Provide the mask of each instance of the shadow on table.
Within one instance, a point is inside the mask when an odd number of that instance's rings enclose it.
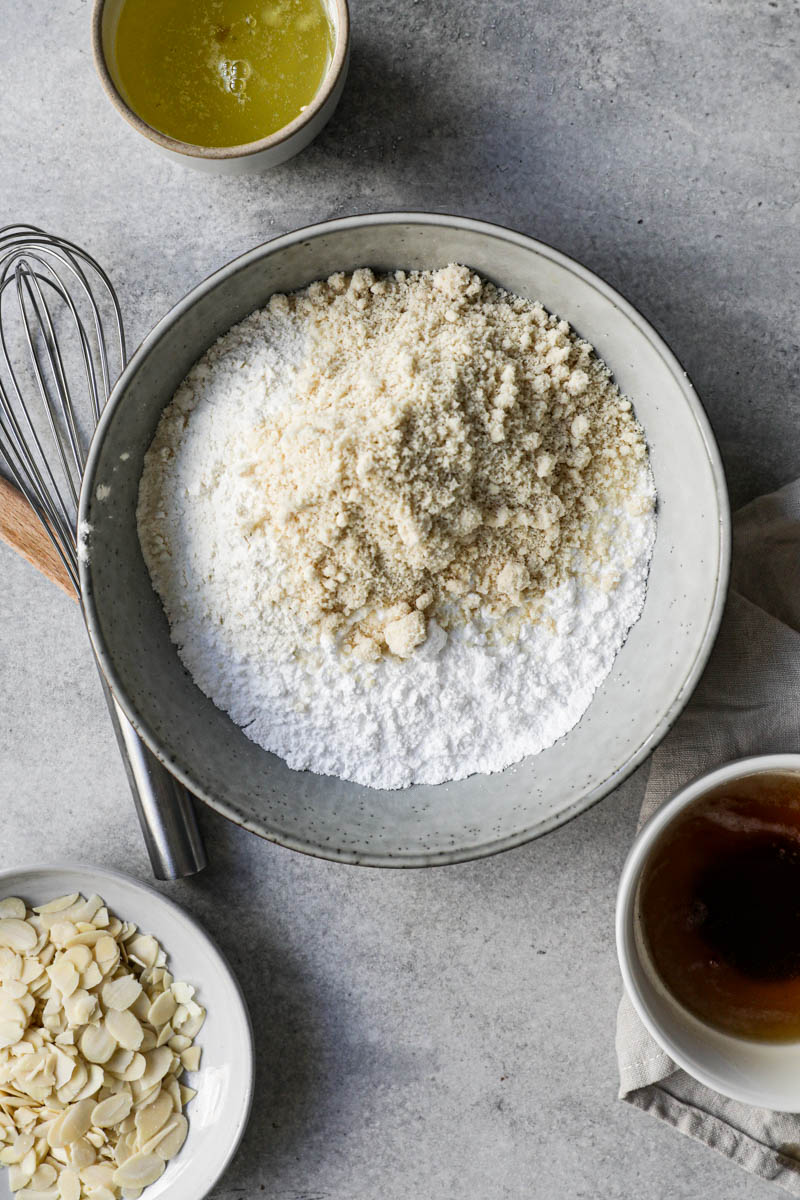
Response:
[[[200,821],[209,854],[209,866],[202,874],[180,884],[179,901],[197,915],[229,960],[243,991],[253,1025],[256,1065],[253,1105],[245,1137],[225,1181],[236,1175],[236,1163],[262,1163],[266,1180],[276,1165],[308,1151],[308,1129],[320,1126],[318,1099],[324,1092],[320,1076],[325,1060],[322,1023],[324,1002],[307,962],[302,961],[302,946],[292,945],[290,934],[280,936],[287,927],[287,915],[279,910],[281,896],[269,892],[265,903],[274,906],[274,920],[265,920],[264,897],[258,898],[254,871],[269,872],[271,847],[198,804]],[[263,855],[244,852],[243,841],[263,850]],[[220,1182],[221,1192],[228,1196],[238,1190]]]

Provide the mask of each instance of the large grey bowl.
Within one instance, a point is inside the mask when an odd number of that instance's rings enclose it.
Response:
[[[287,846],[344,862],[386,866],[428,866],[476,858],[522,843],[567,821],[611,790],[651,752],[686,703],[710,652],[722,611],[729,566],[729,514],[722,468],[708,421],[685,374],[662,340],[629,304],[599,279],[560,253],[517,233],[480,222],[443,215],[404,213],[345,218],[297,231],[253,249],[200,284],[156,326],[133,357],[113,391],[94,440],[81,498],[80,519],[92,525],[89,560],[81,566],[81,581],[90,634],[112,689],[138,732],[170,769],[211,806],[250,830]],[[543,301],[593,343],[632,400],[648,437],[659,498],[658,530],[645,608],[605,682],[578,726],[552,748],[494,776],[476,776],[454,783],[386,792],[289,769],[281,760],[258,747],[196,687],[179,660],[140,552],[134,517],[142,461],[163,409],[190,366],[220,334],[265,302],[273,291],[294,289],[333,272],[368,265],[376,269],[437,267],[453,261],[466,263],[509,290]]]

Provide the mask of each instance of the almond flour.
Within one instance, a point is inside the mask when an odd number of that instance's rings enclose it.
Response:
[[[295,765],[388,788],[494,770],[550,744],[579,719],[641,609],[654,530],[654,494],[644,437],[630,407],[589,345],[541,306],[498,290],[462,266],[376,278],[369,269],[332,277],[291,296],[280,295],[222,338],[193,368],[165,412],[146,458],[137,515],[143,551],[182,658],[200,687],[263,745]]]

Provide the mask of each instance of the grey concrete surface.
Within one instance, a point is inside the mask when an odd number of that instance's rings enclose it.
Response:
[[[0,106],[0,212],[4,220],[32,220],[83,242],[106,265],[117,285],[134,342],[190,286],[231,257],[271,235],[331,215],[402,207],[447,210],[508,223],[571,253],[619,288],[665,334],[703,396],[718,436],[737,503],[800,474],[797,380],[800,300],[800,105],[797,0],[538,0],[355,0],[352,74],[341,108],[317,143],[293,163],[255,179],[211,179],[163,162],[111,111],[92,73],[87,2],[23,5],[1,0],[3,102]],[[202,918],[233,960],[251,1003],[258,1039],[258,1086],[252,1123],[240,1153],[213,1196],[285,1200],[471,1200],[646,1197],[766,1200],[775,1190],[615,1100],[614,1019],[618,990],[611,926],[615,883],[635,825],[646,768],[593,811],[536,844],[482,863],[430,872],[380,873],[317,862],[267,844],[204,812],[213,865],[203,877],[168,890]],[[7,550],[0,550],[0,864],[78,854],[147,877],[147,866],[77,611]]]

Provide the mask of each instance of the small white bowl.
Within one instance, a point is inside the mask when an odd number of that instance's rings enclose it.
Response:
[[[350,37],[348,0],[326,0],[335,35],[334,51],[328,71],[318,91],[306,108],[294,121],[266,137],[253,142],[229,147],[207,147],[184,142],[166,135],[145,122],[121,95],[108,64],[121,11],[126,0],[94,0],[92,16],[92,41],[95,66],[106,95],[117,110],[137,131],[173,160],[209,173],[222,174],[244,174],[257,173],[279,165],[299,153],[315,138],[329,120],[337,106],[343,90],[349,64]]]
[[[252,1100],[254,1068],[253,1036],[248,1011],[234,975],[218,949],[189,914],[145,884],[118,872],[69,862],[62,865],[25,867],[0,871],[0,898],[16,895],[32,906],[72,892],[101,895],[111,910],[122,919],[132,921],[159,940],[168,957],[168,966],[177,978],[195,985],[199,1002],[208,1010],[206,1019],[196,1041],[202,1050],[200,1070],[185,1079],[198,1091],[185,1110],[190,1126],[185,1144],[158,1181],[143,1191],[146,1200],[169,1196],[170,1200],[200,1200],[212,1189],[232,1159],[246,1127]],[[0,1167],[0,1200],[11,1200],[7,1170]]]
[[[745,776],[768,772],[800,772],[800,754],[778,754],[745,758],[726,765],[694,781],[658,810],[641,830],[623,867],[617,900],[616,919],[617,952],[625,988],[643,1024],[666,1053],[692,1077],[721,1094],[746,1104],[785,1112],[800,1112],[800,1040],[776,1043],[759,1042],[722,1033],[692,1016],[667,990],[657,978],[645,952],[638,909],[638,891],[642,873],[661,834],[690,803],[720,785]]]

